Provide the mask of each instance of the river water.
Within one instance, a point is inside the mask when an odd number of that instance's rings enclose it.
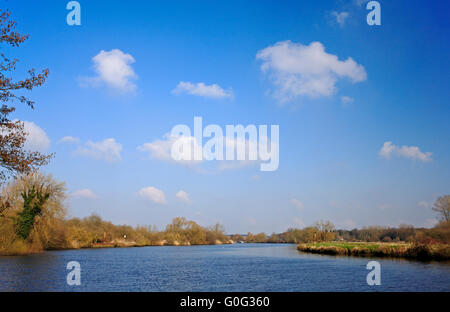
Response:
[[[328,256],[307,254],[298,252],[295,245],[287,244],[238,244],[207,246],[120,248],[51,251],[40,254],[22,257],[0,257],[0,291],[284,291],[450,291],[450,264],[434,262],[427,263],[403,260]],[[370,260],[377,260],[381,265],[381,286],[369,286],[366,281],[366,277],[369,272],[365,267]],[[66,267],[69,261],[78,261],[81,268],[81,286],[68,286],[66,278],[69,271]]]

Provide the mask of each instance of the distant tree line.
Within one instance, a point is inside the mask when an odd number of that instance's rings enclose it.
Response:
[[[245,236],[237,234],[229,236],[234,240],[250,243],[305,243],[335,241],[360,242],[399,242],[422,243],[432,244],[433,243],[439,243],[450,244],[450,222],[446,221],[442,221],[434,227],[430,229],[424,228],[415,228],[410,225],[402,225],[398,227],[385,227],[377,226],[365,227],[361,229],[344,230],[340,229],[335,229],[333,224],[328,221],[319,221],[313,225],[301,229],[291,228],[282,233],[274,233],[268,236],[264,233],[255,234],[249,233]]]

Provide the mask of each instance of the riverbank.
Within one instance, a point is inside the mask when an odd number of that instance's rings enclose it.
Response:
[[[204,245],[215,245],[230,244],[234,244],[235,242],[231,240],[222,241],[218,240],[212,243],[196,244],[192,244],[188,242],[169,241],[165,240],[157,241],[153,243],[138,243],[134,241],[118,240],[112,242],[100,243],[94,243],[89,246],[85,247],[80,247],[84,249],[89,248],[107,248],[136,247],[159,246],[181,246]],[[73,249],[81,249],[79,248],[70,248]]]
[[[443,261],[450,260],[450,245],[446,244],[428,244],[396,243],[389,243],[377,242],[371,243],[367,242],[320,242],[318,243],[305,243],[297,245],[297,249],[302,252],[330,255],[349,256],[372,257],[406,258],[420,260],[432,260]]]
[[[27,248],[24,244],[16,244],[17,246],[8,250],[4,250],[0,249],[0,256],[23,256],[31,254],[36,254],[41,253],[47,250],[66,250],[89,249],[114,248],[146,247],[169,246],[189,246],[212,245],[217,245],[234,244],[235,242],[231,240],[227,240],[223,241],[217,240],[211,243],[192,244],[189,242],[184,241],[184,242],[162,240],[160,241],[143,243],[139,243],[135,241],[119,240],[116,240],[108,242],[92,243],[85,245],[80,245],[74,241],[70,246],[60,248],[38,249],[31,249]]]
[[[163,246],[214,245],[232,243],[231,238],[225,234],[224,228],[219,223],[213,226],[205,227],[181,217],[174,218],[171,223],[166,226],[165,230],[159,231],[153,227],[146,227],[140,226],[134,227],[126,225],[115,225],[95,215],[81,219],[64,219],[52,218],[44,221],[41,216],[36,217],[36,221],[26,239],[18,235],[16,220],[17,216],[11,210],[11,216],[7,218],[0,218],[0,255],[7,256],[18,256],[38,253],[47,250],[59,250],[99,248]]]

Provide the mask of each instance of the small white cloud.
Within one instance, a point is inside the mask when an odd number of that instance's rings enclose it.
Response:
[[[135,59],[129,54],[125,53],[118,49],[114,49],[110,51],[101,51],[92,59],[97,76],[84,79],[84,81],[90,83],[95,86],[102,84],[122,92],[132,92],[136,89],[136,85],[132,81],[138,78],[133,69],[130,65],[134,63]]]
[[[342,96],[341,99],[341,103],[343,107],[347,107],[354,102],[354,99],[352,97],[346,96]]]
[[[343,61],[339,60],[337,56],[326,52],[322,43],[318,42],[313,42],[309,45],[304,45],[287,41],[281,41],[272,46],[267,47],[257,53],[256,58],[262,61],[261,70],[265,73],[269,73],[275,88],[273,96],[281,103],[287,102],[295,99],[300,96],[306,96],[312,98],[317,98],[325,96],[331,96],[336,90],[335,83],[342,78],[348,78],[354,83],[363,81],[367,79],[367,75],[363,66],[357,63],[350,57]]]
[[[170,138],[170,136],[168,135],[164,135],[165,139],[161,140],[156,140],[151,142],[145,143],[137,148],[140,151],[149,152],[149,154],[150,158],[168,161],[172,159],[171,154],[171,147],[173,143],[175,140],[175,138]]]
[[[71,136],[65,136],[59,140],[58,143],[79,143],[80,141],[79,139]]]
[[[231,138],[225,135],[224,140],[224,149],[227,150],[228,149],[236,151],[238,150],[242,150],[246,153],[243,155],[244,160],[223,160],[218,162],[217,169],[222,171],[227,170],[231,170],[240,169],[246,167],[255,166],[260,164],[262,160],[250,160],[250,151],[258,151],[258,141],[252,139],[239,137]],[[277,143],[273,143],[268,139],[269,149],[272,150],[278,150],[279,148]]]
[[[432,161],[432,153],[428,152],[424,153],[420,151],[419,147],[415,146],[408,146],[404,145],[402,146],[398,146],[387,140],[383,145],[379,152],[380,157],[387,158],[385,159],[390,159],[393,154],[399,157],[403,157],[408,158],[415,160],[419,160],[423,162],[428,162]]]
[[[195,83],[181,81],[173,91],[172,89],[172,93],[177,94],[186,93],[192,95],[211,98],[217,98],[215,99],[224,98],[233,98],[233,93],[231,89],[225,90],[216,84],[208,85],[202,82],[193,84]]]
[[[34,151],[44,152],[48,150],[50,146],[50,140],[43,129],[38,126],[33,122],[23,121],[24,125],[24,130],[27,134],[26,141],[24,145],[24,149]]]
[[[198,149],[202,150],[202,147],[193,136],[185,136],[173,137],[168,133],[163,136],[163,139],[145,143],[137,147],[138,150],[149,153],[150,158],[190,166],[196,166],[205,162],[205,158],[203,156],[202,160],[194,160],[194,151]],[[223,156],[224,160],[215,160],[216,166],[215,168],[220,171],[237,169],[257,165],[261,163],[261,160],[250,160],[250,151],[258,151],[258,141],[240,137],[231,138],[227,136],[223,136],[223,142],[224,152]],[[179,145],[190,146],[190,155],[188,155],[189,151],[180,151],[180,160],[176,160],[172,158],[172,146],[177,141]],[[227,149],[233,149],[234,151],[243,150],[245,153],[242,158],[244,160],[225,160],[226,152]],[[278,150],[278,146],[268,140],[269,150]]]
[[[81,189],[72,193],[72,196],[78,198],[96,199],[97,197],[97,195],[92,191],[88,189]]]
[[[163,191],[151,186],[143,188],[137,193],[143,198],[146,199],[158,204],[166,204],[166,200],[165,195]]]
[[[178,200],[187,204],[191,203],[191,201],[189,197],[189,194],[183,190],[181,190],[176,193],[176,197]]]
[[[355,5],[356,5],[360,7],[362,7],[365,2],[370,1],[368,0],[354,0]]]
[[[344,26],[346,20],[349,16],[349,13],[344,11],[345,12],[341,12],[333,11],[331,14],[336,18],[336,22],[341,26]]]
[[[192,136],[183,136],[179,137],[171,136],[170,133],[163,135],[163,139],[145,143],[137,148],[139,151],[148,152],[151,159],[156,159],[171,162],[173,162],[184,165],[195,165],[201,162],[200,160],[194,160],[193,154],[195,149],[200,147],[199,146],[196,139]],[[171,153],[172,145],[179,140],[182,140],[186,144],[190,146],[191,150],[191,155],[184,155],[187,157],[181,157],[183,160],[174,160]],[[185,159],[192,159],[190,160],[184,160]]]
[[[79,147],[75,153],[81,155],[91,157],[97,159],[104,160],[108,162],[115,162],[121,160],[121,156],[120,154],[122,149],[122,145],[120,143],[116,142],[114,138],[109,138],[102,141],[96,142],[89,141],[85,143],[83,147]]]
[[[396,150],[397,147],[390,142],[385,142],[382,147],[380,151],[379,150],[379,155],[384,158],[390,158],[392,153]]]
[[[291,199],[291,202],[297,209],[302,210],[304,208],[304,204],[299,200],[294,198],[295,199]]]

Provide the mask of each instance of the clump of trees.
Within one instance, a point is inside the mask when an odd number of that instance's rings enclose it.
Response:
[[[413,226],[409,225],[401,225],[397,228],[391,227],[382,227],[378,226],[364,227],[362,229],[344,230],[338,230],[337,233],[338,237],[342,240],[349,241],[359,241],[372,242],[381,241],[385,242],[400,241],[404,241],[406,242],[414,240],[417,230]]]
[[[265,233],[259,233],[257,234],[247,233],[245,240],[248,243],[264,243],[268,241],[268,237],[267,236]]]
[[[183,217],[178,217],[173,219],[172,223],[167,226],[165,231],[162,236],[167,243],[177,245],[179,244],[184,245],[193,245],[216,244],[227,243],[230,239],[225,234],[225,230],[223,226],[219,224],[206,228],[199,225],[193,221],[190,221]]]
[[[302,229],[297,229],[291,228],[284,232],[279,234],[273,233],[269,236],[264,233],[255,234],[249,233],[242,240],[249,243],[298,243],[305,242],[328,241],[334,240],[336,236],[336,232],[333,224],[329,221],[316,221],[313,226],[306,227]],[[230,237],[234,238],[240,237],[236,234]]]
[[[335,241],[358,242],[407,242],[421,244],[450,244],[450,222],[445,220],[444,210],[440,210],[442,215],[439,219],[443,220],[434,227],[430,229],[424,228],[415,228],[411,225],[401,225],[398,227],[390,227],[372,226],[349,230],[335,229],[334,225],[328,221],[319,221],[310,226],[301,229],[291,228],[282,233],[273,233],[268,237],[263,233],[256,234],[248,233],[245,237],[238,234],[231,235],[232,240],[244,241],[250,243],[301,243],[324,242]],[[436,203],[442,203],[441,197]]]
[[[434,227],[430,229],[425,229],[419,230],[415,237],[415,241],[421,244],[439,244],[437,243],[446,244],[450,244],[450,221],[442,221]]]
[[[0,200],[0,206],[3,208],[0,214],[0,230],[2,239],[0,241],[0,252],[25,253],[37,251],[54,247],[66,247],[64,225],[65,210],[63,204],[65,197],[65,188],[64,184],[53,179],[51,175],[44,175],[38,172],[34,172],[30,174],[20,175],[2,189]]]

